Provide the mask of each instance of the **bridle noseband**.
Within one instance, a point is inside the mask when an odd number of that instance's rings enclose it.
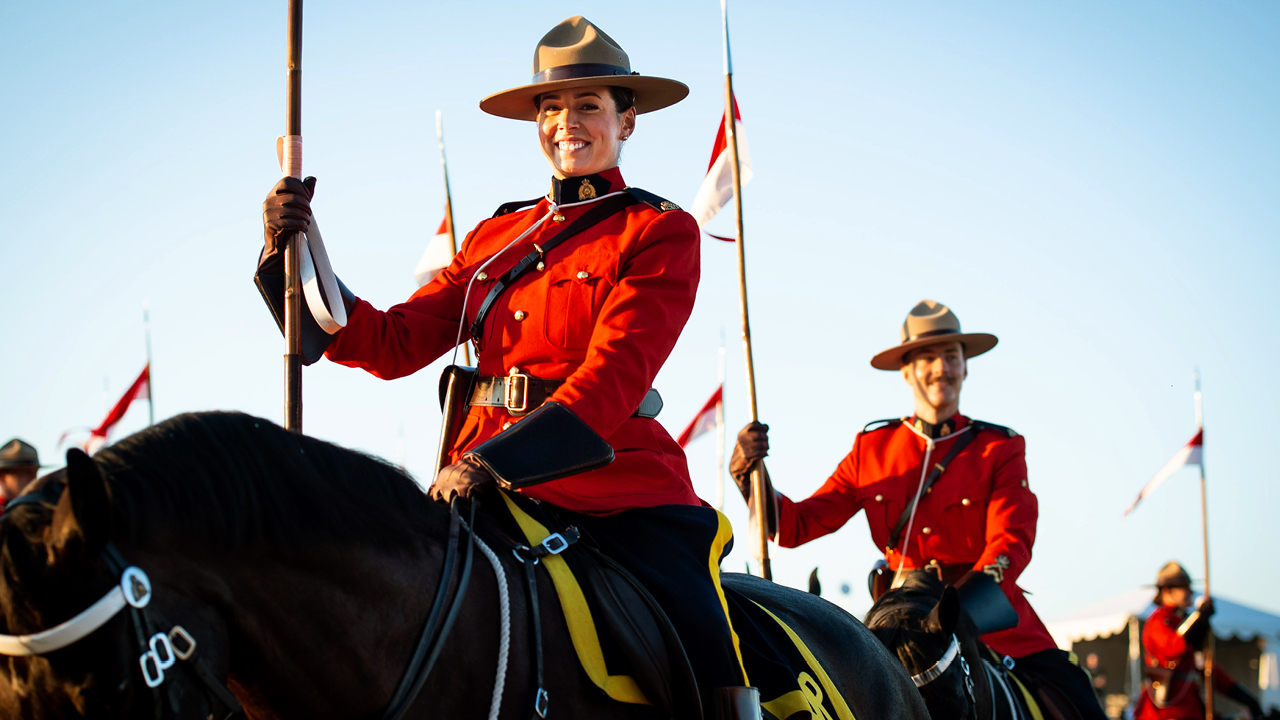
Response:
[[[953,662],[957,661],[964,675],[964,685],[968,703],[968,709],[965,716],[976,716],[977,711],[973,680],[968,662],[962,654],[960,644],[956,635],[952,634],[950,643],[940,659],[927,669],[918,674],[912,675],[911,679],[917,688],[921,688],[945,674]]]

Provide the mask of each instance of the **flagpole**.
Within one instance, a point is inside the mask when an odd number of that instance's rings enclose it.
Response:
[[[302,249],[302,233],[295,233],[287,237],[284,254],[285,276],[284,282],[286,351],[285,358],[285,428],[297,432],[302,432],[301,294],[301,266],[299,253]],[[302,20],[303,0],[288,0],[287,43],[286,133],[282,145],[282,169],[285,175],[301,179],[301,84]]]
[[[149,303],[144,303],[144,325],[145,337],[147,370],[148,374],[147,388],[148,394],[149,426],[154,425],[154,388],[152,366],[151,335],[151,327],[149,317]]]
[[[750,327],[745,263],[744,228],[741,189],[741,173],[733,101],[732,67],[727,16],[727,0],[721,0],[723,37],[725,88],[725,124],[727,145],[730,151],[734,196],[740,301],[742,324],[742,335],[747,379],[749,411],[752,423],[758,422],[757,398]],[[761,577],[768,580],[772,577],[768,543],[768,504],[764,496],[765,487],[762,463],[757,462],[751,470],[752,510],[757,520],[758,530],[757,537],[752,538],[754,553],[760,566]]]
[[[442,114],[439,108],[436,112],[436,126],[446,199],[446,222],[448,230],[451,257],[456,255],[458,251],[454,226],[454,222],[450,187],[442,126]],[[464,341],[464,351],[465,363],[468,367],[472,364],[469,344]]]
[[[720,399],[716,409],[717,437],[716,470],[716,509],[722,511],[724,503],[724,464],[726,444],[726,435],[723,391],[724,387],[726,371],[726,352],[724,328],[722,326],[718,356],[718,386],[720,390]]]
[[[1204,597],[1210,600],[1210,571],[1207,508],[1207,489],[1205,467],[1205,456],[1203,442],[1203,435],[1201,435],[1201,447],[1199,467],[1200,471],[1200,491],[1202,510],[1202,535],[1204,559]],[[1205,704],[1206,720],[1214,720],[1214,688],[1213,684],[1214,654],[1214,635],[1211,627],[1203,649],[1205,680]],[[1195,382],[1194,398],[1197,428],[1198,432],[1203,433],[1203,407],[1200,383],[1200,374],[1197,367],[1194,374]]]

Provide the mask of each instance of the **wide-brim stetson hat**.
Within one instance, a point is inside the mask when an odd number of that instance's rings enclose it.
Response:
[[[40,464],[38,453],[35,447],[15,437],[0,447],[0,470],[47,467]]]
[[[490,95],[480,102],[480,109],[487,113],[506,118],[532,121],[537,119],[536,96],[547,92],[577,87],[606,85],[627,88],[634,92],[636,113],[643,113],[655,111],[677,103],[689,94],[686,84],[674,80],[642,75],[632,71],[628,55],[613,39],[584,17],[576,16],[562,21],[540,40],[535,50],[532,83]]]
[[[1189,574],[1180,564],[1175,561],[1170,561],[1158,571],[1157,579],[1154,587],[1158,589],[1169,587],[1180,587],[1191,588],[1192,584],[1192,580]]]
[[[966,358],[976,357],[993,349],[998,343],[997,337],[987,333],[962,333],[959,318],[946,306],[933,300],[921,300],[908,314],[900,330],[900,344],[877,354],[871,360],[872,367],[880,370],[895,371],[902,367],[906,355],[914,349],[942,342],[960,342],[964,348]]]

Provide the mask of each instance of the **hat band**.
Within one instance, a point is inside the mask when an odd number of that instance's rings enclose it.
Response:
[[[920,339],[946,335],[962,334],[960,330],[956,329],[941,329],[939,330],[927,331],[910,337],[903,341],[903,344],[914,342]]]
[[[535,84],[565,80],[592,77],[638,75],[625,67],[600,63],[582,63],[551,67],[534,74],[531,82]]]

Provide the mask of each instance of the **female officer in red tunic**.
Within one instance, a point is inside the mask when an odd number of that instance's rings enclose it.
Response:
[[[1202,690],[1195,680],[1204,680],[1203,670],[1197,667],[1196,657],[1210,631],[1209,620],[1214,611],[1212,601],[1206,598],[1195,611],[1188,613],[1192,605],[1191,578],[1178,563],[1170,561],[1160,571],[1157,578],[1156,608],[1148,618],[1142,632],[1145,667],[1143,688],[1134,716],[1136,720],[1199,720],[1206,716]],[[1212,676],[1214,690],[1240,703],[1245,707],[1244,720],[1262,716],[1262,710],[1256,698],[1216,664]]]
[[[760,717],[758,695],[748,687],[719,583],[718,565],[733,537],[727,521],[694,494],[682,450],[653,417],[660,402],[650,385],[673,347],[693,307],[699,276],[699,233],[694,219],[671,202],[626,185],[617,167],[622,145],[635,130],[635,115],[675,104],[689,92],[683,83],[631,73],[628,56],[608,35],[582,17],[558,24],[536,47],[533,83],[489,96],[479,107],[492,115],[536,122],[541,148],[553,168],[551,192],[536,201],[506,204],[469,234],[453,263],[405,302],[382,312],[342,288],[349,322],[329,338],[307,320],[306,362],[319,356],[390,379],[412,374],[454,348],[468,334],[478,347],[478,378],[465,418],[449,450],[449,464],[429,489],[434,498],[466,497],[496,482],[557,507],[593,541],[645,583],[681,633],[712,717]],[[268,304],[277,308],[281,295],[279,237],[308,228],[313,182],[284,178],[265,201],[266,244],[257,278]],[[611,447],[613,462],[585,456],[583,447]]]

